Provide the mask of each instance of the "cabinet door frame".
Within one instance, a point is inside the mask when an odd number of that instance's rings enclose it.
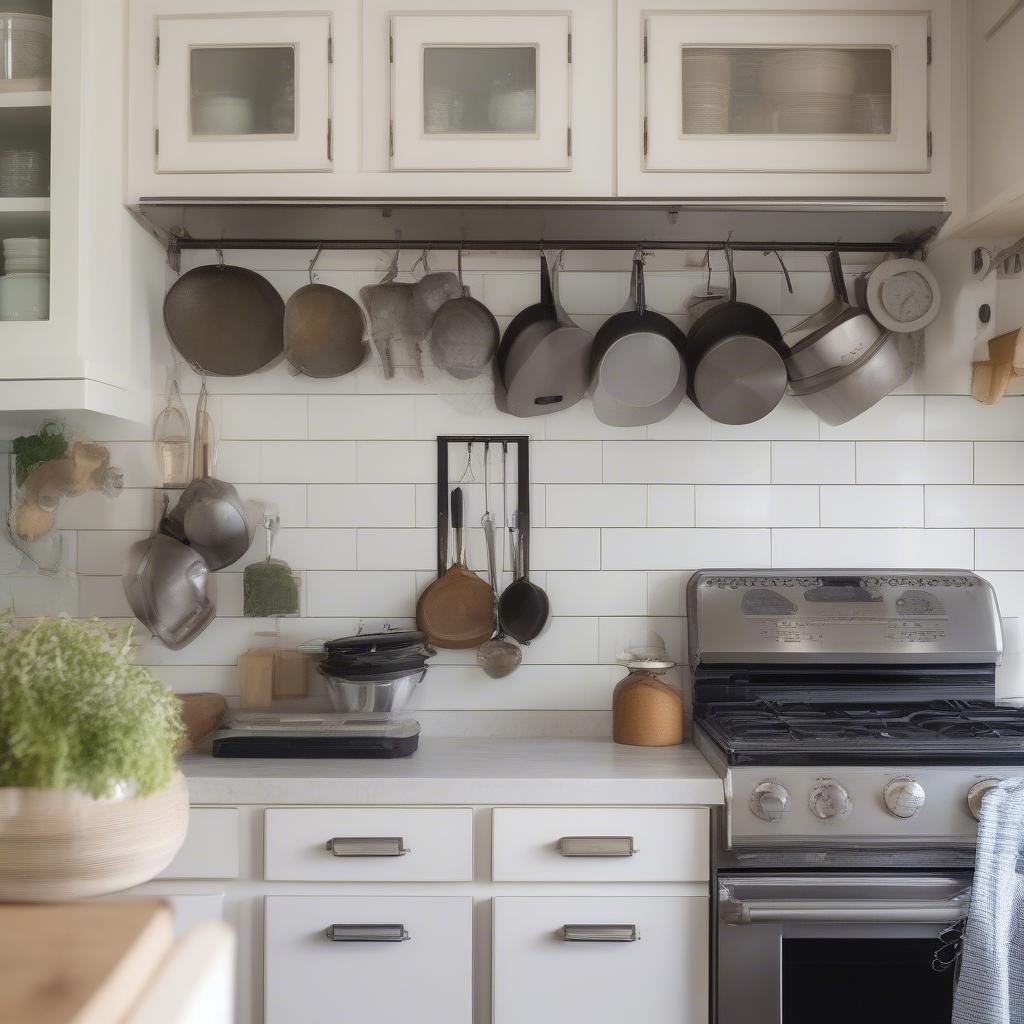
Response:
[[[839,173],[917,173],[929,171],[928,64],[929,15],[925,12],[887,12],[853,11],[842,15],[798,11],[738,14],[734,13],[676,12],[649,12],[645,17],[645,80],[644,97],[646,126],[644,165],[646,171],[725,172],[753,166],[761,173],[809,171]],[[801,47],[886,48],[892,51],[893,124],[889,135],[873,137],[845,135],[766,135],[744,137],[685,135],[682,129],[682,48],[688,45],[744,48]]]
[[[392,170],[496,171],[571,171],[572,87],[571,44],[572,24],[570,15],[563,12],[504,13],[483,11],[478,13],[459,12],[394,14],[390,20],[391,94],[390,162]],[[536,48],[536,131],[532,133],[463,133],[433,136],[422,129],[424,101],[424,54],[429,45],[457,46],[532,46]]]
[[[154,146],[155,169],[157,174],[316,171],[331,171],[331,53],[333,28],[330,13],[269,14],[265,13],[216,12],[201,15],[183,14],[158,14],[156,20],[155,114],[157,135]],[[191,50],[198,47],[236,48],[290,46],[295,48],[295,133],[287,135],[195,136],[190,131],[189,68]]]

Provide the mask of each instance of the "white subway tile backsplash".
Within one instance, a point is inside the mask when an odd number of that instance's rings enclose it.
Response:
[[[399,439],[410,440],[416,438],[416,397],[404,395],[356,395],[332,396],[310,396],[309,401],[309,438],[316,440],[352,440]]]
[[[277,394],[273,395],[227,395],[220,399],[222,422],[221,435],[225,440],[304,439],[308,436],[307,409],[308,398],[304,395]]]
[[[773,484],[834,484],[853,483],[855,479],[855,445],[851,442],[825,442],[773,441],[771,445],[771,480]]]
[[[645,526],[647,521],[647,489],[641,485],[589,484],[578,485],[564,484],[547,484],[546,489],[546,522],[549,527],[586,527]]]
[[[415,486],[411,484],[343,484],[339,485],[311,485],[308,489],[308,525],[312,527],[373,528],[409,529],[415,526]]]
[[[971,568],[974,562],[973,532],[968,530],[918,529],[871,529],[823,528],[818,530],[778,529],[772,532],[772,566],[778,568],[920,568],[924,567]]]
[[[616,615],[645,615],[647,611],[647,598],[646,575],[642,572],[576,572],[552,571],[547,574],[546,589],[550,600],[553,615],[591,616]]]
[[[950,484],[971,483],[974,478],[974,454],[970,442],[865,442],[857,442],[856,459],[856,479],[858,484]]]
[[[996,405],[984,405],[967,396],[929,395],[924,398],[925,408],[925,437],[929,440],[1018,441],[1024,441],[1024,396],[1008,396]]]
[[[919,486],[901,486],[897,485],[867,486],[858,484],[857,486],[822,486],[820,495],[821,527],[922,527],[924,523],[924,489]]]
[[[1024,442],[978,442],[973,445],[974,451],[974,475],[973,482],[977,484],[1024,484]]]
[[[629,483],[769,483],[771,467],[771,455],[769,442],[687,442],[648,441],[644,442],[604,442],[604,482]]]
[[[820,429],[820,438],[825,441],[848,440],[918,440],[924,439],[924,398],[920,396],[888,396],[861,415],[840,426],[831,426],[822,422]]]
[[[930,486],[925,489],[925,524],[930,527],[1024,527],[1024,486],[1002,486],[976,485],[972,486]]]
[[[818,526],[819,502],[818,488],[813,486],[751,486],[718,485],[696,487],[696,526],[701,527],[795,527]]]
[[[1024,395],[983,407],[965,394],[978,333],[941,319],[928,332],[925,367],[902,389],[845,426],[829,428],[791,396],[758,423],[734,427],[712,422],[687,399],[661,423],[621,429],[598,422],[589,397],[561,413],[518,420],[495,410],[490,373],[462,382],[438,369],[424,346],[422,375],[403,350],[393,379],[385,380],[374,352],[355,373],[324,381],[292,375],[283,360],[251,376],[208,380],[219,445],[215,475],[238,485],[244,500],[275,505],[283,521],[274,550],[301,578],[302,616],[278,622],[283,643],[354,633],[363,621],[412,626],[417,595],[436,578],[436,434],[531,434],[532,579],[549,592],[555,618],[524,654],[524,665],[509,680],[489,681],[478,671],[473,651],[440,651],[414,708],[428,732],[607,729],[611,690],[626,670],[613,664],[621,648],[652,629],[663,634],[675,659],[685,659],[685,589],[692,570],[702,567],[977,567],[996,584],[1004,615],[1024,615]],[[93,437],[110,445],[112,463],[124,467],[127,490],[115,500],[92,493],[63,502],[60,515],[72,577],[34,577],[5,584],[17,611],[68,611],[128,620],[120,572],[128,547],[155,527],[157,468],[150,428],[97,423]],[[147,643],[142,656],[177,690],[213,689],[237,699],[236,656],[257,631],[274,625],[242,617],[242,569],[266,553],[260,530],[246,558],[208,580],[218,617],[202,638],[178,653]],[[784,329],[830,301],[829,277],[819,255],[786,254],[796,294],[788,295],[772,254],[739,256],[739,295],[764,307]],[[576,254],[561,278],[562,301],[582,326],[594,331],[625,302],[630,276],[621,254]],[[493,310],[502,329],[539,294],[535,254],[473,256],[466,282]],[[648,260],[648,304],[686,327],[685,301],[706,286],[705,271],[674,254],[657,253]],[[319,262],[320,277],[352,294],[380,278],[391,254],[329,252]],[[236,258],[263,271],[284,296],[305,282],[307,255],[253,250]],[[470,567],[484,574],[482,451],[478,448],[465,483]],[[500,580],[510,581],[498,460],[491,458],[491,508],[498,524]],[[200,377],[183,368],[178,373],[191,412]],[[462,477],[466,458],[452,450],[451,480]],[[725,284],[722,257],[714,254],[712,284]],[[444,270],[454,266],[454,253],[441,253],[433,261]],[[326,695],[317,688],[308,707],[326,707]],[[185,253],[185,261],[208,262],[210,253]],[[163,406],[163,380],[158,380],[154,414]],[[404,281],[417,254],[402,255]]]
[[[356,478],[356,443],[352,441],[266,441],[260,446],[259,459],[259,480],[270,483],[299,483],[308,484],[354,482]]]
[[[711,529],[648,529],[641,530],[613,529],[602,530],[602,568],[607,569],[693,569],[710,566],[726,568],[765,567],[771,565],[771,536],[769,530]]]

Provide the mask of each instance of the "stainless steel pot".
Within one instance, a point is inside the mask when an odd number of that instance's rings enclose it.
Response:
[[[839,368],[804,380],[791,382],[789,390],[826,423],[833,426],[841,425],[866,411],[906,380],[910,371],[901,356],[896,335],[883,332],[874,345],[851,366]]]
[[[400,674],[390,677],[369,679],[349,678],[328,674],[318,665],[317,670],[325,684],[332,704],[336,711],[347,713],[396,713],[403,709],[427,672],[426,667],[413,672]]]

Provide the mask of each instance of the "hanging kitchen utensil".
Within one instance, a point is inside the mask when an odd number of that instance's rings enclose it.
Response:
[[[911,333],[922,330],[932,323],[938,314],[940,306],[940,289],[934,274],[922,260],[909,258],[894,258],[883,261],[858,282],[858,287],[863,293],[863,303],[871,315],[884,330],[901,333]]]
[[[826,307],[796,325],[784,334],[783,339],[789,348],[786,358],[787,373],[794,384],[820,374],[850,366],[855,363],[870,349],[876,346],[882,334],[876,322],[861,308],[850,303],[841,261],[838,249],[834,249],[826,256],[833,288],[833,298]]]
[[[360,291],[360,297],[368,312],[371,340],[380,360],[384,376],[389,379],[394,376],[394,350],[396,345],[402,345],[415,372],[422,376],[421,346],[429,331],[434,316],[444,303],[460,295],[458,279],[451,273],[427,274],[415,283],[396,282],[400,250],[396,250],[391,264],[378,284],[364,287]]]
[[[416,620],[418,629],[424,633],[432,646],[450,649],[466,649],[478,646],[492,636],[494,620],[493,594],[489,585],[466,566],[465,537],[463,522],[463,491],[457,487],[451,494],[451,515],[455,538],[456,553],[453,564],[442,577],[431,584],[424,592],[417,603]]]
[[[172,343],[190,365],[198,370],[225,376],[240,376],[260,370],[282,354],[283,346],[284,302],[271,284],[259,274],[245,268],[220,263],[195,268],[182,275],[168,291],[163,306],[165,324]]]
[[[513,581],[501,594],[498,604],[498,627],[521,644],[528,644],[542,632],[550,619],[550,602],[545,591],[529,580],[529,520],[517,510],[512,548],[513,562]]]
[[[157,418],[154,428],[154,441],[160,476],[160,486],[167,488],[185,487],[190,479],[191,441],[191,430],[189,420],[182,401],[177,380],[172,378],[169,383],[166,405]]]
[[[647,308],[643,272],[644,256],[639,250],[633,259],[630,292],[625,307],[606,321],[595,336],[591,363],[594,413],[600,421],[614,426],[634,426],[655,423],[667,417],[678,405],[686,394],[688,380],[685,359],[686,335],[667,318]]]
[[[503,678],[519,667],[522,659],[521,648],[507,640],[499,624],[494,636],[482,644],[477,652],[476,660],[481,669],[492,678]],[[496,608],[499,596],[495,539],[495,524],[489,508],[489,480],[488,476],[489,444],[485,442],[484,466],[485,512],[481,520],[487,551],[489,577]],[[503,442],[502,453],[502,474],[503,516],[508,517],[507,497],[507,442]]]
[[[495,354],[499,340],[499,329],[493,314],[480,301],[471,297],[469,289],[463,283],[461,247],[458,254],[458,281],[461,292],[459,296],[444,303],[433,318],[430,334],[430,350],[434,364],[458,379],[470,379],[479,375],[489,366]]]
[[[296,371],[314,378],[333,378],[352,372],[363,362],[368,349],[364,339],[366,324],[360,305],[344,292],[315,280],[314,269],[322,250],[318,250],[309,265],[309,282],[292,294],[285,307],[283,327],[285,356]]]
[[[215,432],[212,418],[208,412],[208,394],[206,386],[206,374],[203,375],[196,408],[192,458],[192,480],[200,479],[212,471],[216,463],[217,454]]]
[[[540,259],[541,300],[521,311],[507,327],[498,349],[497,367],[500,386],[495,393],[500,408],[515,416],[526,417],[549,413],[575,405],[585,395],[590,377],[590,356],[594,336],[574,323],[559,303],[557,290],[558,268],[556,264],[553,284],[546,257],[542,251]]]
[[[263,524],[266,535],[267,554],[265,559],[245,567],[243,582],[243,615],[247,617],[267,617],[294,616],[299,614],[299,586],[289,565],[282,560],[272,558],[272,548],[274,536],[279,526],[279,517],[268,511],[264,513]]]
[[[689,334],[687,345],[690,398],[710,418],[721,423],[735,425],[755,422],[772,411],[785,393],[787,377],[784,359],[788,351],[772,316],[752,304],[738,301],[732,248],[727,244],[724,249],[729,273],[729,301],[709,309],[697,320]]]

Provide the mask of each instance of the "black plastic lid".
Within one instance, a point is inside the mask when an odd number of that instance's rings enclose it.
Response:
[[[361,655],[379,652],[390,652],[409,647],[423,645],[425,641],[425,635],[418,631],[401,631],[366,634],[332,640],[325,643],[324,647],[330,657],[337,654],[352,655]]]

